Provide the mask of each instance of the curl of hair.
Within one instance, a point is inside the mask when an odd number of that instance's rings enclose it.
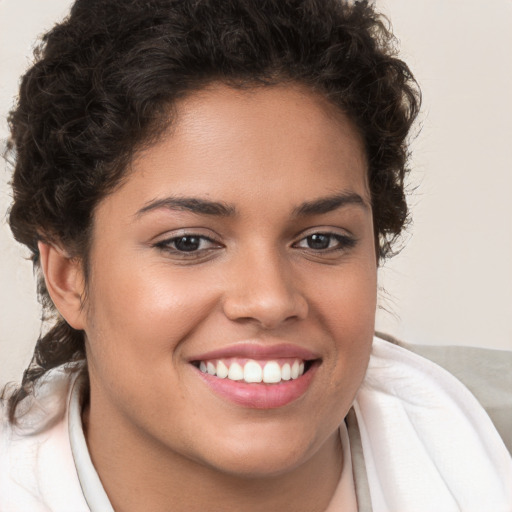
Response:
[[[420,92],[406,64],[397,58],[395,41],[384,20],[369,3],[338,0],[76,0],[69,17],[45,35],[35,55],[35,63],[22,79],[17,107],[9,117],[11,136],[9,146],[14,161],[13,202],[8,219],[15,238],[30,249],[35,267],[39,267],[38,241],[56,242],[81,259],[87,277],[91,224],[95,206],[122,182],[133,154],[156,139],[171,122],[174,101],[217,80],[239,88],[298,81],[323,95],[348,115],[362,135],[366,149],[376,240],[381,258],[392,254],[392,245],[407,221],[408,213],[403,182],[407,171],[407,137],[419,108]],[[10,417],[13,422],[16,404],[33,389],[34,384],[47,370],[67,362],[85,359],[84,333],[73,329],[59,316],[51,329],[38,340],[30,367],[26,370],[20,389],[10,396]],[[41,301],[50,313],[53,306],[40,276],[39,287]]]

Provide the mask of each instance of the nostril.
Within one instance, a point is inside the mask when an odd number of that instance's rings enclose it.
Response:
[[[249,292],[236,296],[229,297],[224,303],[223,307],[225,314],[230,320],[247,323],[248,322],[256,322],[261,325],[264,329],[273,329],[286,322],[300,320],[306,318],[308,313],[308,307],[307,302],[304,297],[294,294],[284,293],[271,295],[271,292],[267,291],[259,294],[256,292],[251,293]]]

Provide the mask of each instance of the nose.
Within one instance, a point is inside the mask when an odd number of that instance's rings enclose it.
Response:
[[[252,321],[265,329],[275,329],[283,323],[306,318],[308,314],[308,303],[304,294],[300,290],[300,284],[291,269],[290,264],[274,255],[268,256],[260,253],[259,257],[246,258],[230,267],[227,291],[223,302],[224,314],[232,321]]]

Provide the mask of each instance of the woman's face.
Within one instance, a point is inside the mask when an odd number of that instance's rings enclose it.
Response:
[[[365,374],[373,335],[376,300],[376,256],[366,161],[360,137],[350,122],[322,98],[299,86],[277,86],[241,91],[217,84],[180,101],[174,127],[156,144],[138,155],[124,184],[101,202],[95,212],[88,296],[83,318],[91,383],[91,418],[102,417],[103,428],[114,428],[119,440],[135,440],[148,451],[187,459],[226,473],[252,475],[276,474],[300,466],[333,439]]]

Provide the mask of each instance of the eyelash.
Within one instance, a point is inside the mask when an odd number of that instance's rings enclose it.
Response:
[[[218,242],[206,236],[192,233],[177,236],[155,243],[153,246],[159,249],[183,257],[197,257],[205,254],[213,249],[223,247]],[[302,238],[297,242],[292,245],[292,247],[307,251],[311,251],[315,254],[324,254],[345,251],[354,247],[357,241],[352,237],[335,233],[327,232],[314,232]],[[328,243],[328,246],[324,248],[304,247],[299,246],[302,243],[314,243],[316,237],[318,242],[323,241]],[[187,238],[189,243],[195,240],[192,250],[188,250],[179,249],[176,244],[180,242],[187,243]],[[206,242],[209,243],[211,247],[204,248],[200,247]],[[335,246],[330,246],[333,241],[337,242]]]
[[[296,247],[312,251],[316,253],[328,253],[342,251],[355,247],[356,241],[353,237],[336,233],[326,232],[314,232],[304,237],[294,244],[294,247]],[[328,237],[328,247],[324,248],[300,247],[299,244],[308,240],[312,242],[314,237]],[[336,242],[336,246],[330,248],[330,244],[334,239]]]
[[[155,247],[165,251],[184,256],[197,256],[198,253],[203,253],[216,247],[220,247],[220,244],[216,242],[212,239],[203,235],[192,234],[185,234],[173,237],[154,244]],[[176,243],[180,241],[184,241],[187,239],[198,239],[199,247],[194,250],[186,251],[188,250],[181,250],[176,247]],[[200,248],[204,243],[205,241],[210,243],[212,247],[206,248]]]

